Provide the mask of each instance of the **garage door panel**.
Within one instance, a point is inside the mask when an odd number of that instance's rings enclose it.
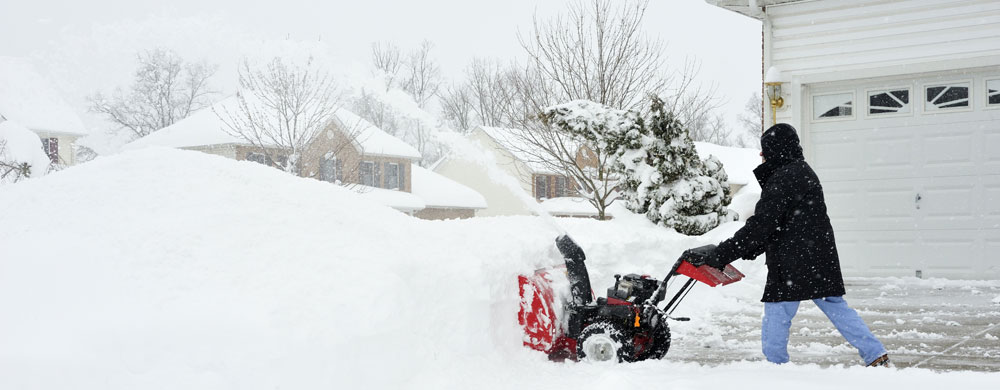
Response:
[[[985,240],[977,230],[930,230],[922,232],[920,243],[921,252],[918,264],[923,268],[924,277],[962,277],[962,275],[972,275],[984,270],[983,258],[982,254]]]
[[[858,201],[862,196],[862,190],[854,185],[850,182],[831,182],[824,185],[824,197],[827,207],[828,214],[833,222],[835,228],[852,229],[861,229],[863,225],[861,224],[863,209]]]
[[[938,134],[925,137],[923,141],[923,154],[924,161],[920,174],[941,176],[950,175],[960,172],[971,174],[977,171],[976,167],[979,154],[975,150],[976,141],[973,134],[959,134],[945,135]]]
[[[982,142],[980,150],[984,158],[984,163],[985,167],[993,172],[997,172],[1000,171],[1000,131],[994,130],[992,132],[984,134],[984,142]]]
[[[861,276],[913,276],[915,268],[914,260],[919,254],[919,249],[917,243],[918,237],[916,231],[881,231],[878,237],[873,237],[871,232],[859,231],[837,231],[836,235],[838,246],[838,251],[844,273]]]
[[[824,134],[814,136],[815,150],[811,163],[817,172],[822,172],[821,181],[828,181],[849,180],[857,178],[857,173],[861,167],[862,155],[856,143],[857,134],[852,133],[847,135],[841,134]]]
[[[985,229],[996,229],[1000,232],[1000,175],[987,175],[982,178],[983,187],[981,215],[982,219],[982,223],[981,227]],[[996,252],[997,258],[1000,258],[1000,252]]]
[[[941,178],[925,179],[923,187],[920,192],[919,209],[915,210],[920,217],[919,226],[923,229],[974,229],[980,227],[980,222],[982,191],[979,178],[970,176]]]

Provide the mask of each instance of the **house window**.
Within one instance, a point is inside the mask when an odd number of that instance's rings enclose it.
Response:
[[[548,199],[548,176],[542,175],[536,175],[534,180],[535,182],[535,195],[536,199]]]
[[[319,172],[320,176],[320,180],[331,182],[336,182],[339,176],[339,172],[337,168],[339,161],[334,157],[332,158],[323,158],[320,163]]]
[[[987,96],[986,101],[988,106],[1000,106],[1000,79],[996,79],[992,80],[986,80],[986,86]]]
[[[897,89],[868,91],[868,115],[872,116],[890,114],[905,114],[911,112],[910,97],[910,91],[907,87]]]
[[[846,93],[842,93],[813,96],[813,110],[814,120],[841,118],[848,118],[853,116],[853,106],[854,94],[850,92]]]
[[[952,83],[925,86],[925,101],[924,108],[925,112],[932,112],[945,110],[966,108],[970,107],[970,82],[958,82]]]
[[[555,197],[563,197],[568,196],[567,185],[567,178],[564,176],[557,176],[555,182]]]
[[[270,159],[264,153],[252,152],[248,152],[246,155],[245,160],[255,162],[261,164],[270,166],[272,163]]]
[[[360,181],[362,185],[374,187],[375,185],[375,166],[374,162],[368,161],[361,161],[359,167],[360,177]]]
[[[59,160],[58,147],[58,138],[41,138],[43,150],[53,164],[58,164]]]
[[[385,163],[385,183],[384,188],[389,189],[396,190],[400,189],[400,185],[399,164],[395,163]]]

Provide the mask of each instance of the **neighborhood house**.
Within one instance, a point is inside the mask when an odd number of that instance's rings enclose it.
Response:
[[[707,0],[711,4],[763,21],[762,70],[766,69],[764,106],[766,126],[782,121],[798,128],[807,160],[823,182],[844,273],[853,276],[912,276],[962,278],[1000,278],[1000,149],[1000,2],[989,0],[940,1],[873,1]]]
[[[431,172],[422,170],[412,162],[420,160],[420,154],[415,148],[392,136],[346,109],[338,109],[328,127],[314,136],[302,151],[296,168],[301,176],[346,185],[366,197],[414,216],[431,219],[466,218],[476,216],[476,211],[486,207],[485,200],[477,192]],[[187,118],[127,145],[126,150],[152,146],[172,147],[199,151],[238,160],[245,160],[276,167],[284,167],[288,161],[289,151],[274,145],[254,145],[229,129],[223,119],[227,112],[235,112],[236,98],[228,98]],[[428,183],[414,183],[414,177]],[[451,192],[451,196],[440,196],[445,191]]]

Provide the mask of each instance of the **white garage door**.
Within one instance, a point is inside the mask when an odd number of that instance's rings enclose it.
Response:
[[[1000,69],[984,70],[905,78],[806,86],[804,95],[803,116],[807,157],[822,181],[835,230],[845,274],[859,276],[912,276],[919,270],[924,277],[983,278],[1000,278]]]

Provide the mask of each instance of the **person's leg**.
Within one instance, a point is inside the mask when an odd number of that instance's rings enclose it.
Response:
[[[789,358],[787,347],[791,322],[797,311],[799,304],[798,300],[790,302],[764,302],[764,314],[762,322],[762,351],[768,361],[773,363],[780,364],[788,362]]]
[[[875,337],[856,311],[850,308],[842,297],[828,297],[813,300],[817,305],[831,321],[845,339],[853,346],[858,349],[860,355],[867,365],[887,353],[882,343]]]

